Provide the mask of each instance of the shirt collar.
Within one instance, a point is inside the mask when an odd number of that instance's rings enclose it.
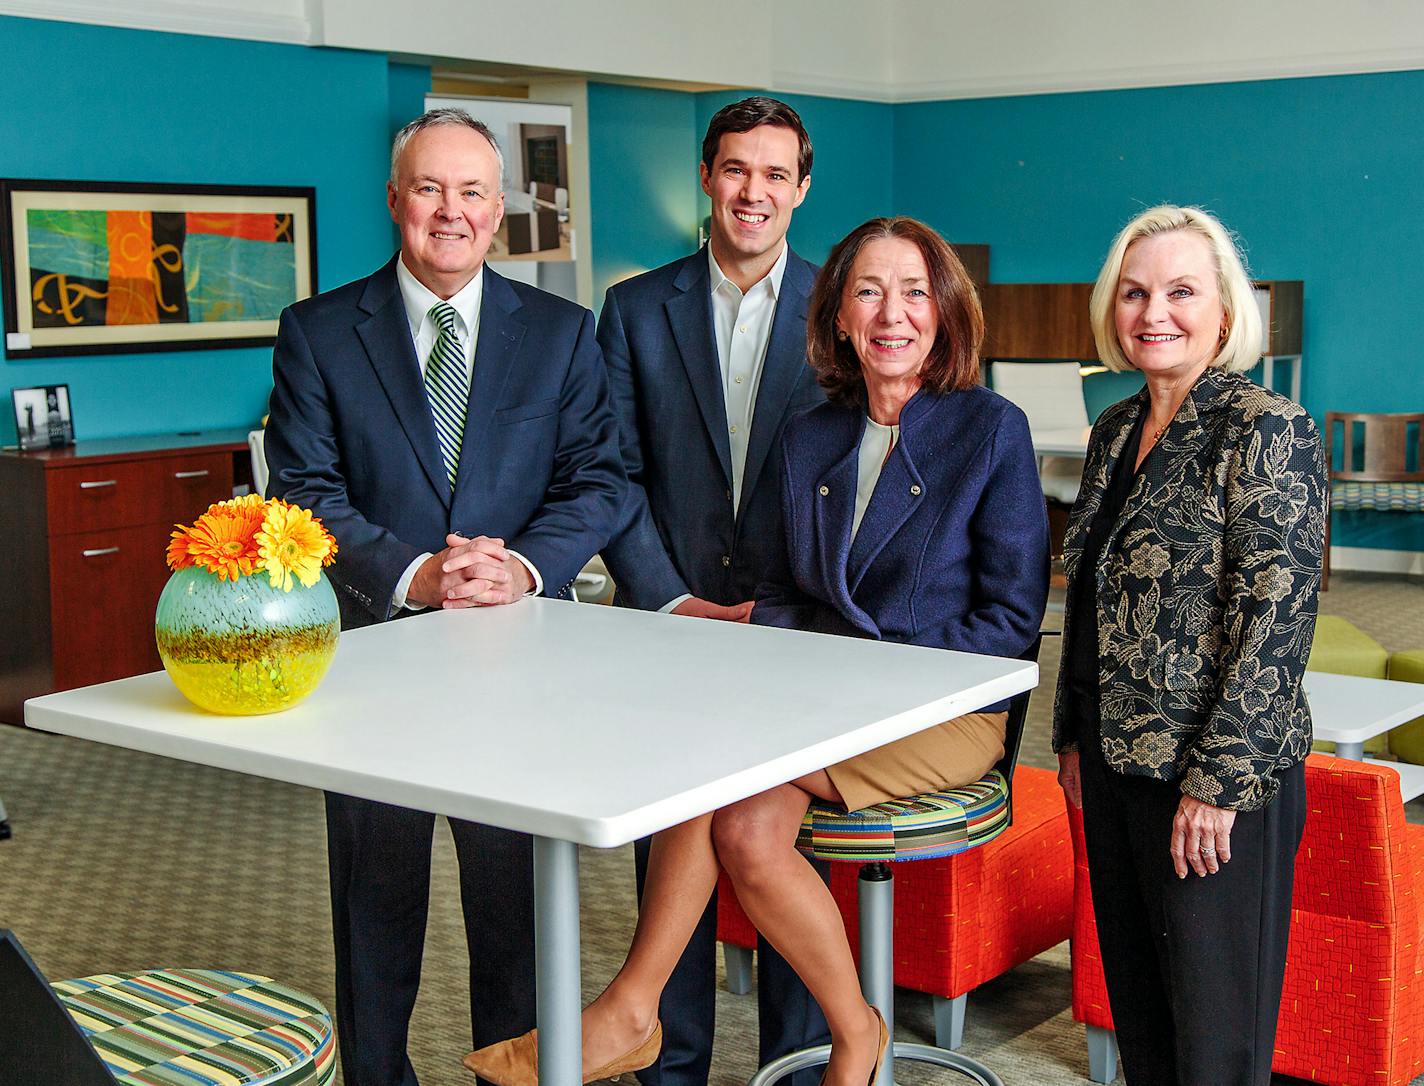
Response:
[[[783,240],[781,252],[772,268],[764,278],[753,285],[753,289],[763,283],[768,284],[773,298],[778,298],[781,285],[788,259],[789,245]],[[718,265],[712,250],[712,245],[708,244],[707,248],[711,287],[711,292],[715,295],[721,288],[724,283],[731,282]]]
[[[402,259],[398,259],[396,270],[398,283],[407,315],[413,339],[418,339],[423,322],[428,319],[429,310],[442,300],[417,279],[409,270]],[[464,326],[466,336],[478,326],[478,318],[482,297],[484,265],[482,263],[474,277],[458,292],[447,301],[455,310]]]

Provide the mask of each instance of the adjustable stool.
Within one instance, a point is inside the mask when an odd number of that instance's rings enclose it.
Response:
[[[993,840],[1006,830],[1012,822],[1011,787],[1030,696],[1031,690],[1011,699],[1006,728],[1004,757],[985,777],[965,787],[890,801],[852,812],[820,801],[810,805],[795,846],[811,858],[861,863],[858,886],[860,979],[866,1001],[879,1010],[891,1033],[891,1042],[874,1086],[894,1086],[893,1061],[897,1058],[927,1062],[953,1070],[981,1086],[1003,1086],[1002,1079],[980,1061],[938,1046],[894,1041],[894,895],[891,863],[954,855]],[[792,1052],[763,1066],[749,1081],[748,1086],[767,1086],[796,1071],[828,1062],[831,1045],[821,1045]],[[1040,642],[1036,641],[1023,658],[1036,661]]]

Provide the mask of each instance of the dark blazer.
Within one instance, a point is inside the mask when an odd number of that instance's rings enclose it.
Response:
[[[1181,782],[1182,791],[1210,804],[1237,810],[1258,810],[1276,796],[1278,774],[1303,759],[1311,745],[1311,716],[1301,682],[1313,638],[1326,516],[1326,468],[1318,429],[1302,407],[1238,375],[1210,369],[1201,376],[1146,462],[1106,543],[1098,570],[1079,569],[1086,535],[1119,457],[1137,451],[1124,446],[1147,399],[1146,391],[1109,407],[1099,418],[1090,437],[1081,492],[1070,515],[1064,549],[1069,605],[1064,619],[1065,647],[1072,635],[1074,586],[1077,576],[1096,576],[1102,749],[1108,765],[1125,774]],[[1077,723],[1068,721],[1065,668],[1060,671],[1054,723],[1054,750],[1073,750]]]
[[[751,598],[771,561],[779,534],[778,472],[781,430],[789,417],[825,399],[805,359],[807,302],[817,269],[789,251],[760,381],[744,470],[740,509],[733,511],[730,447],[712,315],[707,254],[705,250],[610,288],[598,324],[630,487],[618,532],[602,553],[618,588],[618,603],[642,609],[657,609],[686,592],[725,606]]]
[[[613,531],[626,485],[591,314],[567,301],[504,278],[486,267],[468,411],[456,484],[451,492],[395,272],[395,258],[374,275],[293,305],[282,313],[274,358],[274,387],[266,444],[272,493],[312,509],[335,535],[341,551],[331,571],[346,627],[385,620],[398,578],[420,553],[443,550],[449,531],[501,537],[539,569],[547,596],[565,596],[573,578]]]
[[[858,472],[858,451],[865,424],[864,411],[827,404],[790,422],[784,440],[783,494],[786,562],[776,580],[759,588],[752,622],[1018,658],[1038,636],[1048,591],[1048,530],[1046,512],[1026,418],[1021,410],[993,392],[979,386],[945,394],[918,392],[900,412],[900,439],[885,464],[853,542],[851,536]]]

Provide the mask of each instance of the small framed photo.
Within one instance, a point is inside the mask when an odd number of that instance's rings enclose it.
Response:
[[[56,385],[11,389],[19,446],[23,450],[66,446],[74,443],[74,430],[68,385]]]

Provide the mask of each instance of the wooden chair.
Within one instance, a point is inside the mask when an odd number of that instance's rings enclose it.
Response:
[[[1424,413],[1365,413],[1327,412],[1324,440],[1329,464],[1331,499],[1326,521],[1322,589],[1328,589],[1330,568],[1331,516],[1336,509],[1424,513]]]

